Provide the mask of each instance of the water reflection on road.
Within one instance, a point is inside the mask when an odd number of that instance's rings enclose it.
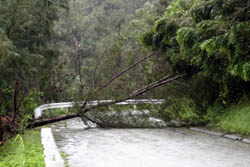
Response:
[[[76,119],[58,123],[53,125],[53,130],[60,150],[68,154],[69,167],[250,167],[250,145],[218,137],[191,131],[186,129],[167,128],[165,129],[94,129],[84,130],[80,120]]]

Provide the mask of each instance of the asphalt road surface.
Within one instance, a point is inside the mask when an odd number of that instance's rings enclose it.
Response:
[[[54,124],[52,127],[59,149],[69,156],[67,158],[70,167],[250,167],[250,145],[235,141],[219,137],[192,131],[182,128],[148,129],[84,129],[83,123],[78,119],[74,119]]]

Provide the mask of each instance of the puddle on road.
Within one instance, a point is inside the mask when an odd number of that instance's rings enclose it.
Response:
[[[250,167],[250,145],[218,137],[191,131],[184,129],[175,128],[155,129],[91,129],[85,130],[84,127],[80,119],[73,119],[55,124],[52,126],[54,134],[56,138],[59,149],[69,155],[68,156],[69,167]]]

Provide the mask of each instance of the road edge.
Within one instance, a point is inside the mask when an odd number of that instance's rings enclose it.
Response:
[[[48,167],[65,167],[64,161],[60,154],[60,153],[55,142],[55,141],[51,128],[42,128],[41,131],[41,139],[43,146],[44,152],[44,156],[45,166]]]
[[[211,135],[222,137],[224,138],[233,140],[242,142],[248,144],[250,144],[250,138],[245,137],[245,136],[226,133],[217,132],[210,130],[205,129],[197,127],[189,127],[188,129],[192,131],[200,132],[201,133],[205,133]]]

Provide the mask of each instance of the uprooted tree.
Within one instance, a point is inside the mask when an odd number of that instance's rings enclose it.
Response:
[[[35,127],[42,126],[47,124],[56,122],[64,120],[71,119],[77,117],[83,117],[97,124],[101,127],[102,127],[102,123],[98,123],[94,120],[92,120],[85,115],[85,114],[93,109],[99,108],[100,107],[107,106],[122,102],[136,97],[142,95],[147,92],[153,89],[161,86],[166,84],[167,83],[177,80],[184,77],[186,75],[184,74],[179,74],[175,73],[177,74],[171,74],[164,77],[148,85],[147,85],[140,89],[133,92],[121,99],[110,101],[112,102],[103,102],[96,104],[98,105],[88,107],[85,105],[89,102],[86,99],[84,103],[80,108],[78,112],[79,113],[64,115],[60,116],[43,120],[33,121],[29,123],[28,127]],[[158,52],[154,52],[154,53],[144,57],[140,60],[136,62],[132,65],[124,70],[116,74],[102,86],[92,91],[92,95],[98,93],[103,89],[109,86],[111,83],[130,70],[157,53]]]

